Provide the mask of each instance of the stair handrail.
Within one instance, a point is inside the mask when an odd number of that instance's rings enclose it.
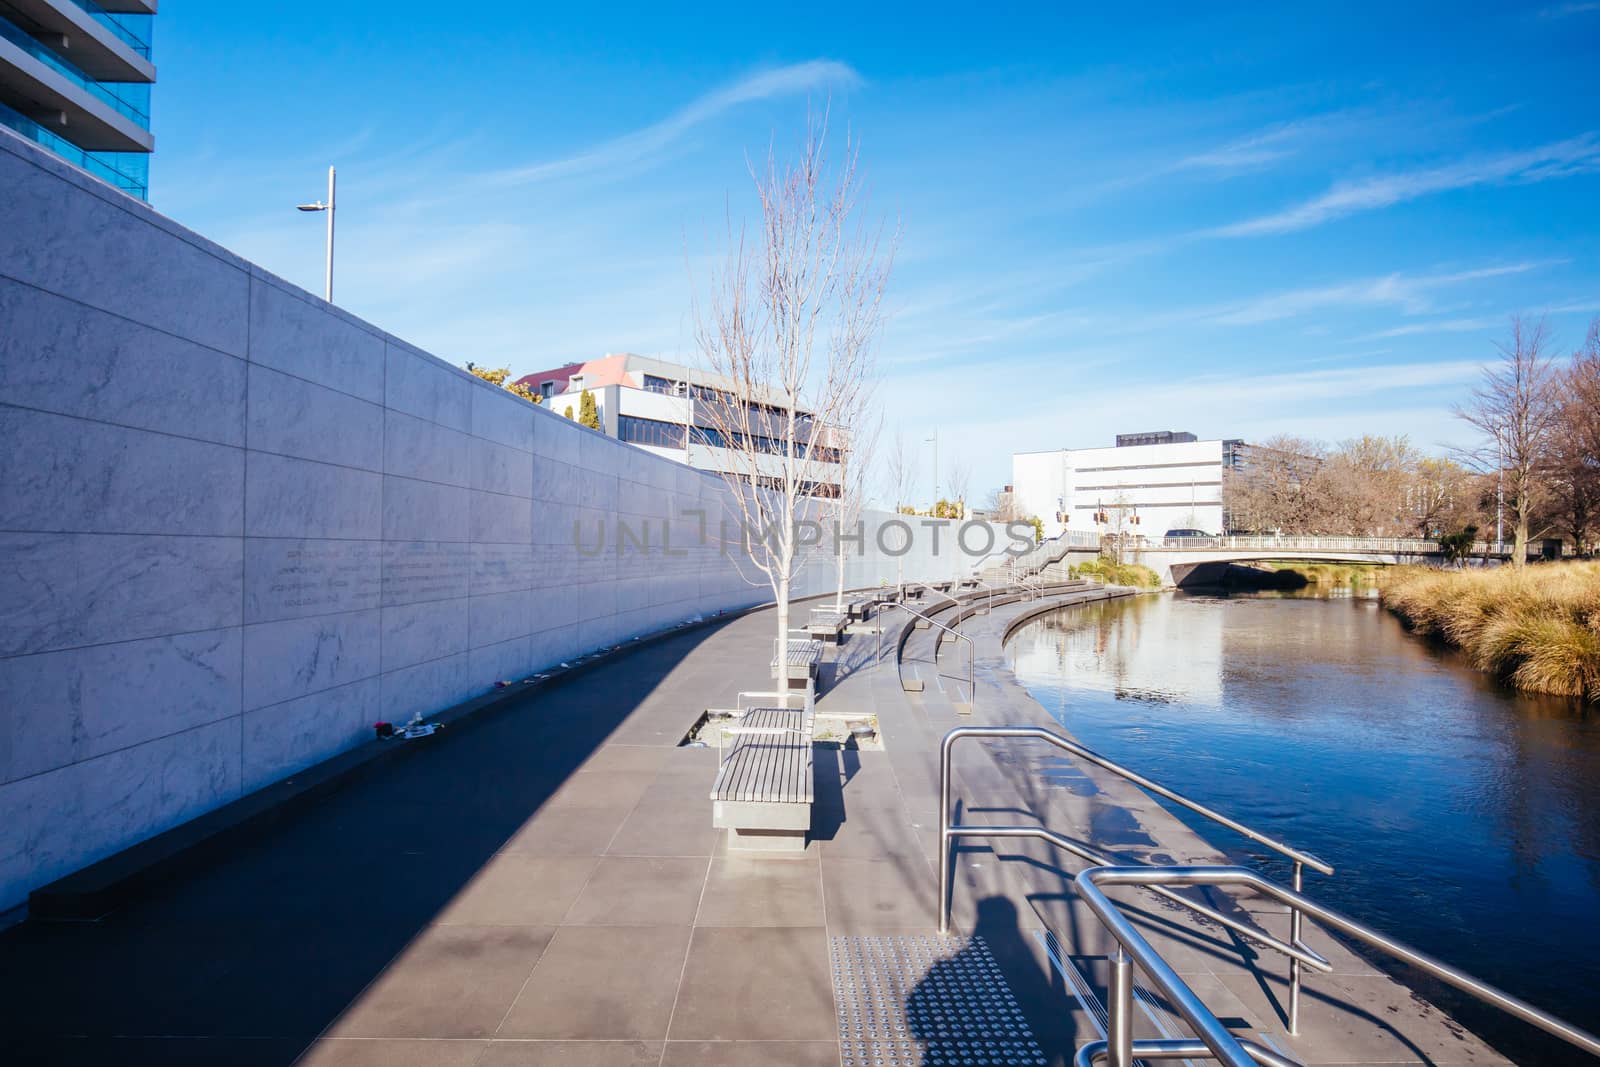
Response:
[[[966,642],[969,646],[969,675],[970,707],[976,710],[975,666],[976,656],[976,647],[971,637],[901,603],[896,602],[883,605],[889,608],[898,608],[929,623],[933,626]],[[878,626],[878,638],[877,661],[881,663],[883,626]],[[935,646],[934,665],[937,671],[938,642]]]
[[[1162,785],[1062,735],[1042,727],[1019,725],[974,725],[952,728],[942,740],[940,756],[941,845],[939,868],[939,933],[948,934],[950,909],[952,841],[960,837],[1036,837],[1097,864],[1089,849],[1037,827],[1003,827],[952,823],[951,818],[952,750],[963,739],[1039,740],[1119,776],[1144,789],[1192,811],[1292,860],[1294,890],[1302,889],[1304,866],[1332,876],[1334,867],[1310,853],[1284,843]],[[1154,891],[1254,940],[1262,940],[1290,956],[1290,1031],[1295,1033],[1302,980],[1301,963],[1312,961],[1284,948],[1282,942],[1195,904],[1178,894],[1152,887]],[[1289,944],[1300,948],[1301,915],[1291,907]]]
[[[1131,1038],[1132,964],[1136,962],[1209,1050],[1210,1056],[1228,1067],[1248,1067],[1264,1060],[1235,1037],[1103,892],[1102,886],[1170,887],[1175,886],[1244,887],[1287,904],[1294,915],[1304,914],[1339,933],[1362,942],[1492,1006],[1498,1008],[1590,1054],[1600,1057],[1600,1038],[1452,966],[1248,868],[1233,866],[1106,866],[1080,871],[1075,880],[1078,893],[1119,945],[1113,957],[1106,1050],[1112,1065],[1130,1065],[1140,1053]],[[1077,1063],[1093,1063],[1080,1050]],[[1290,1034],[1297,1030],[1291,1009]]]

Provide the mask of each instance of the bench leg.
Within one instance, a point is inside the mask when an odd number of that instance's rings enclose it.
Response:
[[[798,852],[804,852],[807,842],[807,832],[802,830],[740,829],[730,830],[729,851]]]

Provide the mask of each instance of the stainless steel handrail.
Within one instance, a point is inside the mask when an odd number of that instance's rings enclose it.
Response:
[[[1163,887],[1150,887],[1152,892],[1244,937],[1265,945],[1323,972],[1331,970],[1331,964],[1317,952],[1303,945],[1292,945],[1261,929],[1232,918],[1206,905],[1199,903]],[[1105,854],[1043,827],[1025,826],[986,825],[982,826],[950,826],[950,837],[1023,838],[1042,840],[1083,859],[1096,866],[1112,866]],[[941,883],[941,934],[947,934],[950,909],[949,891],[950,883],[948,877]]]
[[[941,829],[939,926],[941,933],[948,933],[951,838],[957,836],[984,836],[998,827],[958,827],[950,822],[952,749],[963,738],[1018,739],[1042,740],[1077,757],[1113,773],[1146,790],[1182,806],[1275,851],[1291,860],[1294,890],[1303,889],[1303,870],[1306,866],[1330,876],[1335,868],[1312,854],[1296,849],[1165,787],[1053,731],[1034,726],[967,726],[954,728],[945,735],[941,746],[940,771]],[[1290,1033],[1297,1033],[1302,979],[1301,960],[1290,954]],[[1300,945],[1302,916],[1291,908],[1290,923],[1290,944]],[[1179,896],[1180,903],[1193,907]]]
[[[928,583],[917,580],[904,581],[903,586],[915,586],[937,595],[959,608],[962,602],[950,593],[936,588]]]
[[[914,616],[925,620],[933,626],[966,642],[969,647],[969,675],[970,707],[976,709],[975,671],[976,651],[975,644],[970,637],[901,603],[888,603],[885,607],[899,608]],[[883,626],[879,625],[878,630],[878,642],[877,659],[881,662]],[[938,642],[935,642],[935,661],[934,665],[937,671]]]
[[[1126,955],[1136,962],[1220,1062],[1229,1067],[1247,1067],[1256,1059],[1205,1005],[1103,892],[1102,886],[1241,886],[1276,899],[1334,930],[1377,949],[1593,1055],[1600,1056],[1600,1039],[1514,996],[1315,901],[1248,868],[1232,866],[1175,866],[1171,867],[1097,867],[1080,872],[1076,880],[1079,895],[1098,916]],[[1112,1064],[1130,1064],[1137,1054],[1128,1038],[1127,1022],[1109,1024]],[[1124,986],[1131,982],[1130,968],[1114,965],[1114,984]],[[1115,988],[1111,998],[1114,1011],[1119,998]]]
[[[1132,1061],[1178,1059],[1210,1059],[1211,1052],[1202,1041],[1194,1039],[1142,1039],[1128,1043],[1127,1049],[1131,1050]],[[1112,1059],[1113,1054],[1109,1040],[1100,1040],[1081,1046],[1074,1058],[1074,1067],[1089,1067]],[[1245,1040],[1239,1040],[1239,1044],[1254,1061],[1267,1067],[1303,1067],[1297,1063],[1259,1044]]]

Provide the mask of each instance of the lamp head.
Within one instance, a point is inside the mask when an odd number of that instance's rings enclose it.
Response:
[[[327,205],[319,201],[314,203],[297,205],[297,210],[304,212],[315,212],[327,210]]]

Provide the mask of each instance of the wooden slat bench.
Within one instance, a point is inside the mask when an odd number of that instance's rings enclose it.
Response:
[[[813,719],[809,712],[797,709],[759,708],[746,712],[730,730],[737,738],[721,765],[711,791],[713,827],[731,830],[729,848],[742,849],[804,851],[814,797],[812,747]]]
[[[809,620],[805,628],[812,638],[836,644],[840,642],[843,631],[848,621],[846,614],[828,609],[812,609]]]
[[[815,693],[815,680],[822,653],[822,643],[815,640],[799,640],[791,638],[786,643],[786,655],[779,657],[774,641],[774,654],[771,662],[772,676],[782,682],[783,687],[806,694],[808,706]]]
[[[869,596],[855,599],[847,603],[846,609],[849,619],[853,621],[864,621],[869,619],[874,606],[877,602],[875,598]]]

